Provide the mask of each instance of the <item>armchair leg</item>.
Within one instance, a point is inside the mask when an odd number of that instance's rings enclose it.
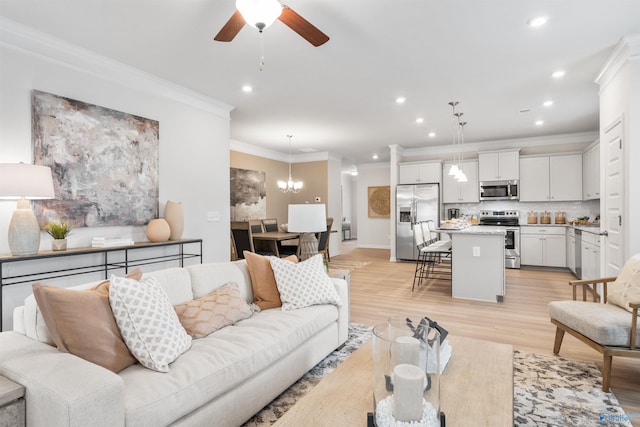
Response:
[[[559,327],[557,327],[554,344],[553,352],[554,354],[558,354],[560,350],[563,339],[565,332],[564,330]]]
[[[602,389],[604,392],[608,392],[610,387],[611,376],[612,366],[612,356],[605,353],[603,363],[603,384]]]

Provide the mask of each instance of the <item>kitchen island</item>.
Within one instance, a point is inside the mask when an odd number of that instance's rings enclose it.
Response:
[[[437,232],[449,234],[452,241],[452,297],[492,302],[502,302],[505,292],[505,234],[504,227],[478,226],[469,226],[462,228],[439,228]]]

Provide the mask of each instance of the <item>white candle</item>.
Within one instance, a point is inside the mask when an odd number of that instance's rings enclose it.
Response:
[[[408,364],[416,366],[419,366],[420,342],[418,339],[408,336],[402,336],[397,338],[396,338],[394,347],[395,355],[393,362],[393,366],[400,364]]]
[[[425,375],[424,371],[416,366],[408,364],[398,364],[393,371],[393,383],[394,387],[393,394],[393,415],[396,420],[401,421],[421,421],[423,410],[423,395]]]

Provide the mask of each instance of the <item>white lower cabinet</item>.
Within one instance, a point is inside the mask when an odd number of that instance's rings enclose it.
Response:
[[[521,264],[525,265],[555,267],[566,267],[566,258],[567,252],[565,232],[565,227],[546,227],[526,226],[521,228]]]
[[[592,279],[600,277],[600,236],[592,233],[584,232],[583,231],[582,236],[581,256],[582,272],[581,279]]]
[[[567,249],[566,258],[567,266],[575,275],[576,271],[575,260],[576,249],[575,230],[572,228],[567,228]]]

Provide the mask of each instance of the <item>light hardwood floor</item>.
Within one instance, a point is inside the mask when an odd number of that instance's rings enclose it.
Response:
[[[571,290],[567,282],[574,279],[573,275],[565,272],[524,269],[506,271],[506,293],[503,304],[452,299],[450,295],[450,284],[444,281],[428,281],[415,291],[411,291],[415,263],[405,262],[389,262],[389,250],[355,248],[355,241],[345,241],[342,247],[342,254],[331,258],[338,260],[371,261],[369,265],[351,272],[351,321],[372,326],[386,320],[389,316],[401,314],[416,318],[426,315],[439,323],[453,334],[497,342],[512,344],[514,349],[541,354],[552,355],[555,327],[550,323],[547,308],[548,301],[571,299]],[[634,426],[640,427],[640,359],[613,357],[612,389],[627,414],[634,414],[632,421]],[[559,356],[576,360],[593,361],[602,369],[602,355],[566,333]]]

